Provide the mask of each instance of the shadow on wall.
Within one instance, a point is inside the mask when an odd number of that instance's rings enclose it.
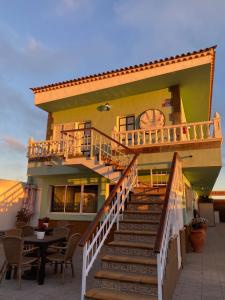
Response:
[[[0,232],[3,231],[7,230],[15,226],[16,215],[18,210],[22,207],[23,200],[25,195],[24,187],[22,182],[10,180],[0,180]]]

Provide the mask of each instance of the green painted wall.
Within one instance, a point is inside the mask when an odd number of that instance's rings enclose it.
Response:
[[[146,93],[144,93],[132,96],[119,98],[115,100],[106,99],[103,101],[96,104],[89,105],[83,106],[61,111],[55,112],[52,115],[54,124],[57,124],[69,122],[82,122],[88,120],[92,120],[92,126],[97,128],[110,135],[113,129],[117,124],[119,116],[123,116],[131,114],[135,114],[137,120],[141,113],[148,109],[159,109],[164,113],[165,117],[165,125],[171,125],[170,116],[171,111],[172,113],[172,107],[162,107],[163,102],[167,99],[170,99],[171,95],[168,89],[164,89]],[[110,103],[111,107],[110,111],[102,112],[98,111],[97,107],[106,103],[106,101]]]
[[[32,182],[38,185],[41,190],[41,198],[40,217],[49,216],[53,220],[78,220],[89,221],[94,218],[95,214],[91,214],[69,213],[50,213],[50,201],[51,197],[50,192],[50,186],[55,185],[79,185],[94,184],[98,185],[98,209],[101,207],[106,198],[108,194],[108,187],[109,185],[107,179],[99,176],[93,177],[88,176],[82,177],[75,175],[69,174],[71,175],[61,175],[38,177],[33,177]]]

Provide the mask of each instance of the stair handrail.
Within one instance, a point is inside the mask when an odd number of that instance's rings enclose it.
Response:
[[[172,164],[166,191],[162,212],[158,229],[154,246],[154,251],[157,255],[157,266],[158,288],[158,299],[163,300],[162,291],[163,279],[166,265],[168,246],[169,248],[169,242],[172,236],[179,236],[179,231],[184,224],[180,225],[176,215],[177,205],[177,198],[179,202],[182,200],[183,190],[183,184],[182,161],[177,152],[175,152],[173,156]]]
[[[91,128],[74,129],[64,130],[60,131],[64,134],[72,132],[79,132],[84,131],[93,130],[97,132],[101,135],[109,139],[113,142],[117,144],[119,146],[123,148],[128,152],[126,153],[135,154],[136,152],[136,151],[132,149],[131,149],[118,141],[105,133],[98,129],[94,127],[89,127]]]
[[[133,187],[137,182],[137,167],[136,165],[137,161],[138,153],[136,153],[127,167],[122,173],[122,175],[116,184],[109,196],[104,203],[96,215],[93,221],[89,225],[82,237],[79,243],[79,247],[83,247],[83,258],[82,279],[82,283],[81,300],[83,300],[85,295],[86,287],[86,278],[94,262],[110,232],[114,224],[117,223],[117,229],[119,225],[120,213],[124,211],[125,202],[129,195],[129,193]]]

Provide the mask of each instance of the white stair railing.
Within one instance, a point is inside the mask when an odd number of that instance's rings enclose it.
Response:
[[[51,140],[36,142],[31,139],[29,140],[28,149],[27,155],[29,159],[47,158],[55,156],[60,156],[67,160],[67,159],[77,157],[85,156],[88,158],[94,159],[101,164],[101,163],[105,163],[114,164],[118,167],[124,168],[128,165],[131,158],[129,154],[133,154],[134,152],[114,139],[95,128],[87,128],[89,129],[67,130],[63,131],[64,137],[62,140]]]
[[[180,268],[181,264],[180,242],[179,237],[179,232],[183,227],[183,220],[182,203],[183,189],[184,185],[183,182],[182,163],[177,153],[175,153],[173,159],[171,170],[166,192],[165,200],[162,212],[159,228],[156,239],[154,249],[155,253],[157,253],[157,266],[158,288],[158,299],[161,300],[163,299],[163,293],[162,289],[166,265],[169,242],[172,237],[177,236],[178,238],[178,251],[177,255],[178,259],[178,268]]]
[[[103,245],[111,230],[113,225],[116,223],[118,229],[120,217],[124,210],[125,203],[128,197],[129,197],[129,193],[132,189],[137,183],[137,158],[138,154],[135,154],[133,158],[129,164],[109,196],[107,200],[106,200],[93,221],[89,226],[87,230],[84,234],[80,242],[80,246],[83,247],[83,258],[82,277],[82,281],[81,300],[83,300],[85,296],[86,288],[86,282],[88,274]]]
[[[215,139],[222,139],[221,125],[221,121],[219,113],[215,113],[213,120],[209,121],[198,122],[192,123],[186,123],[168,126],[161,127],[152,129],[141,129],[125,131],[112,131],[112,137],[121,143],[128,147],[146,146],[150,146],[168,144],[177,144],[195,142],[205,141],[209,141]]]

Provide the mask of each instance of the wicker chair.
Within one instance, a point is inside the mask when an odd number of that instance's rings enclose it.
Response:
[[[77,245],[80,239],[81,235],[77,233],[71,235],[68,242],[66,246],[51,246],[54,247],[57,251],[57,252],[47,256],[47,260],[49,263],[53,263],[56,265],[60,264],[62,267],[62,275],[63,281],[64,283],[65,271],[66,265],[71,265],[72,277],[74,277],[74,273],[73,258],[74,253]]]
[[[53,230],[53,235],[58,236],[62,236],[66,238],[66,240],[68,240],[70,231],[69,230],[68,228],[64,227],[55,227]]]
[[[14,229],[7,230],[5,233],[5,237],[21,237],[22,235],[22,229],[18,228],[12,228]]]
[[[17,237],[9,236],[11,237],[7,237],[3,238],[2,242],[6,260],[3,266],[3,268],[2,273],[0,277],[0,281],[2,281],[3,276],[6,271],[12,269],[17,269],[19,288],[21,288],[21,281],[22,269],[33,266],[39,266],[39,258],[37,257],[27,257],[26,255],[33,251],[33,249],[25,250],[24,249],[24,242],[21,238]]]
[[[34,235],[34,228],[33,227],[29,225],[26,225],[22,227],[22,235],[23,237],[30,236]]]

